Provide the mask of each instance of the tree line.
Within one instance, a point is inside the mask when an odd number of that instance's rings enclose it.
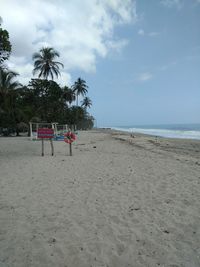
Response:
[[[60,56],[58,51],[51,47],[43,47],[36,53],[34,53],[32,57],[34,65],[33,70],[33,75],[37,75],[37,78],[32,78],[27,85],[20,84],[16,79],[18,75],[17,73],[8,69],[5,65],[5,61],[9,58],[12,47],[9,40],[9,33],[5,30],[1,28],[1,19],[0,22],[0,134],[7,135],[14,131],[18,135],[21,130],[27,130],[29,126],[29,122],[56,122],[60,124],[76,125],[78,129],[89,129],[93,127],[94,119],[88,112],[87,109],[91,107],[92,103],[91,99],[87,95],[88,91],[88,87],[84,79],[78,78],[71,87],[65,86],[61,86],[53,80],[60,75],[60,69],[64,67],[62,63],[57,60]],[[83,100],[79,101],[80,95]]]

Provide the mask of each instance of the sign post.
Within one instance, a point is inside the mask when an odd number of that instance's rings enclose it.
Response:
[[[72,156],[72,144],[71,143],[69,144],[70,156]]]
[[[38,128],[37,132],[38,136],[38,138],[42,140],[42,156],[44,156],[44,139],[48,139],[50,140],[51,150],[52,154],[51,152],[52,157],[54,154],[54,150],[53,143],[52,139],[54,138],[54,131],[53,129],[45,128]]]
[[[53,141],[54,140],[50,139],[51,148],[52,154],[53,157],[54,153]]]
[[[44,139],[42,137],[41,141],[42,139],[42,156],[44,156]]]

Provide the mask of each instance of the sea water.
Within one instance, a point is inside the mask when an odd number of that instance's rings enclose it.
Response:
[[[111,129],[123,131],[133,133],[140,133],[169,138],[178,138],[191,139],[195,139],[200,140],[200,124],[170,124],[168,125],[144,125],[136,126],[138,125],[132,126],[124,126],[110,127]]]

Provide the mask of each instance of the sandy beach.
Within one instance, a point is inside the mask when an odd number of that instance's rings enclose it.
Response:
[[[200,141],[189,140],[157,138],[138,134],[133,137],[128,134],[106,130],[78,132],[78,139],[73,146],[73,156],[70,158],[68,145],[60,141],[54,142],[55,150],[55,155],[51,157],[49,142],[45,141],[45,156],[41,158],[41,141],[30,141],[28,137],[16,137],[0,138],[0,267],[147,267],[200,267]]]

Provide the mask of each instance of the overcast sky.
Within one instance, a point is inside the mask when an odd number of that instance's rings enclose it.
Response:
[[[79,77],[85,79],[89,87],[89,96],[93,102],[93,106],[90,111],[96,118],[99,126],[111,126],[148,124],[189,123],[200,123],[200,0],[81,0],[0,0],[0,15],[3,19],[3,27],[9,31],[12,45],[12,54],[8,63],[9,67],[20,74],[19,79],[25,85],[32,77],[33,64],[32,59],[32,54],[45,46],[51,46],[61,53],[59,60],[65,66],[61,73],[61,77],[56,81],[62,85],[70,85]]]

